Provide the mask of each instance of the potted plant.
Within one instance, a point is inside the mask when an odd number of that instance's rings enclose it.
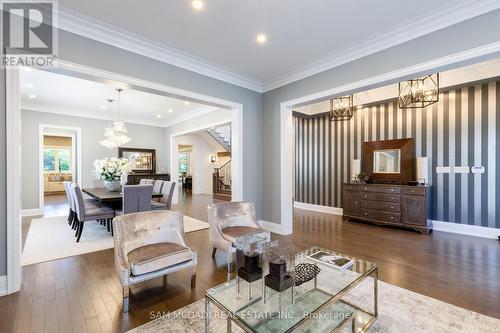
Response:
[[[98,179],[103,180],[107,190],[111,192],[119,190],[121,185],[126,184],[127,174],[132,170],[130,164],[128,160],[124,158],[107,158],[103,159],[94,161],[94,171]]]
[[[357,174],[356,173],[356,178],[359,182],[364,183],[366,183],[369,179],[370,177],[371,176],[366,173],[362,171]]]

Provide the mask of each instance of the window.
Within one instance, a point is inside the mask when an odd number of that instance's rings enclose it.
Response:
[[[190,156],[190,152],[179,152],[179,173],[181,174],[185,173],[189,174],[191,173]]]
[[[71,172],[71,147],[59,147],[45,146],[43,151],[44,169],[45,172],[56,172],[54,173],[63,172]]]

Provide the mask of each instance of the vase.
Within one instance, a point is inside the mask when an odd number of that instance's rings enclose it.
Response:
[[[106,188],[109,192],[114,192],[119,191],[121,186],[120,181],[121,180],[115,180],[113,181],[104,181]]]

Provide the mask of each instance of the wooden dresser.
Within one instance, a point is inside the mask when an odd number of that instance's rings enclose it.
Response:
[[[398,226],[413,229],[423,233],[429,233],[432,228],[432,223],[429,219],[430,216],[431,198],[430,186],[387,185],[383,184],[371,184],[345,183],[343,186],[343,201],[342,205],[344,217],[370,222],[377,224]]]

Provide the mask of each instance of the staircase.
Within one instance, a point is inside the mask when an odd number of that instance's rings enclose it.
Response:
[[[213,177],[213,197],[220,200],[231,201],[231,159],[225,163],[225,164],[218,168],[214,168]],[[216,141],[230,154],[231,150],[231,125],[226,125],[211,129],[208,132],[212,138]]]
[[[225,125],[223,126],[211,129],[207,132],[222,146],[223,146],[226,151],[231,152],[231,125]]]
[[[220,200],[231,201],[231,194],[232,196],[231,187],[231,160],[230,160],[219,168],[214,168],[213,179],[213,197]]]

